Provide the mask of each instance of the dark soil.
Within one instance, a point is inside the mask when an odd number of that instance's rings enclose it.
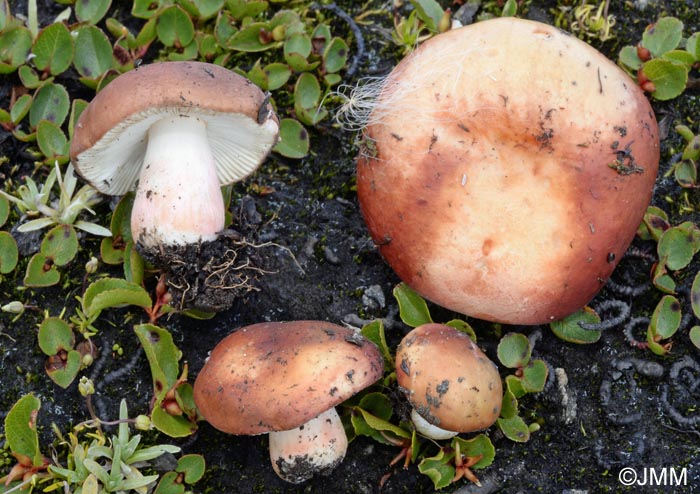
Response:
[[[656,255],[654,243],[637,240],[606,286],[591,304],[607,321],[619,314],[606,308],[612,300],[631,306],[631,315],[604,332],[600,341],[583,347],[558,340],[547,327],[506,327],[470,320],[479,333],[479,344],[494,361],[499,336],[513,330],[525,333],[534,344],[534,355],[547,361],[551,376],[544,391],[521,400],[522,416],[541,427],[527,443],[513,443],[493,428],[488,432],[498,452],[492,466],[480,471],[481,489],[464,480],[443,490],[448,493],[519,492],[569,493],[582,492],[700,492],[700,355],[686,334],[697,321],[685,317],[669,355],[661,358],[631,345],[624,330],[643,342],[645,326],[632,324],[636,317],[649,317],[662,294],[652,287],[648,276]],[[209,320],[194,320],[175,314],[158,321],[172,333],[194,379],[214,345],[237,327],[264,321],[317,319],[357,326],[375,318],[384,318],[390,346],[394,347],[409,328],[399,322],[392,290],[399,280],[381,259],[363,223],[353,190],[356,150],[354,136],[325,121],[313,134],[312,154],[298,162],[274,156],[245,184],[236,185],[233,210],[245,203],[260,214],[256,243],[267,243],[262,268],[270,272],[255,282],[255,289],[234,301],[233,307]],[[400,450],[361,437],[351,442],[346,459],[331,475],[293,486],[278,479],[269,464],[266,436],[232,437],[201,423],[198,433],[181,441],[148,433],[147,440],[175,442],[186,453],[201,453],[207,461],[207,475],[193,490],[202,493],[387,493],[434,493],[433,483],[414,466],[389,465]],[[32,391],[43,400],[39,419],[44,454],[50,452],[52,422],[64,431],[90,416],[74,382],[66,391],[55,386],[43,372],[45,357],[37,346],[36,329],[45,311],[58,316],[65,306],[72,313],[90,253],[99,251],[99,239],[84,237],[81,252],[66,275],[68,288],[29,289],[20,295],[41,310],[27,312],[14,323],[8,314],[0,314],[0,414],[4,415],[19,397]],[[116,418],[120,399],[127,398],[131,414],[146,413],[152,393],[150,368],[131,327],[146,320],[144,314],[127,308],[109,311],[97,321],[99,332],[95,338],[103,353],[85,373],[96,381],[95,407],[100,417]],[[697,190],[688,192],[690,210],[680,208],[686,197],[667,172],[682,143],[672,126],[685,121],[697,132],[698,94],[689,91],[675,101],[655,105],[655,112],[669,136],[663,143],[661,168],[654,203],[669,212],[672,225],[688,220],[699,222]],[[637,43],[645,26],[664,13],[683,18],[686,34],[700,30],[700,10],[692,0],[649,1],[645,10],[630,2],[611,2],[611,13],[617,14],[616,39],[598,46],[614,60],[621,46]],[[374,24],[361,26],[367,47],[356,77],[389,69],[396,61],[387,57],[391,24],[385,15]],[[5,179],[18,180],[33,167],[25,145],[1,133],[2,153],[10,160],[0,167]],[[665,485],[624,487],[617,476],[625,468],[635,469],[640,480],[665,473]],[[684,313],[690,314],[689,286],[700,265],[696,259],[680,282],[679,296]],[[0,301],[16,298],[22,276],[2,278]],[[533,0],[528,16],[551,22],[550,3]],[[64,6],[41,0],[42,26],[51,20]],[[0,106],[7,107],[14,76],[0,78]],[[128,14],[130,2],[114,2],[112,10],[122,18]],[[435,320],[446,321],[457,316],[431,306]],[[359,13],[363,2],[341,2],[353,14]],[[373,1],[365,9],[385,7],[389,2]],[[76,84],[75,93],[89,99],[89,93]],[[340,20],[335,28],[348,31]],[[438,450],[427,442],[425,451]],[[106,204],[97,213],[109,213]],[[254,194],[264,186],[265,194]]]

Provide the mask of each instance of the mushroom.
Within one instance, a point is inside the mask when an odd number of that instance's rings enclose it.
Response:
[[[413,408],[411,418],[417,431],[427,437],[440,440],[450,438],[461,432],[472,432],[490,427],[500,415],[503,393],[501,379],[496,366],[477,346],[468,335],[450,326],[433,323],[417,326],[403,338],[397,349],[396,364],[397,381]]]
[[[202,416],[214,427],[229,434],[250,435],[269,433],[270,455],[273,469],[283,480],[299,484],[317,473],[327,474],[341,462],[347,449],[347,439],[335,406],[380,379],[383,373],[383,359],[377,347],[354,330],[321,321],[262,322],[242,328],[223,339],[214,349],[196,379],[194,386],[194,400]]]
[[[364,130],[364,144],[357,166],[358,197],[366,224],[383,257],[403,281],[426,298],[446,308],[481,319],[512,324],[539,324],[561,319],[587,304],[604,284],[630,244],[651,198],[659,162],[659,133],[653,110],[642,92],[627,74],[591,46],[550,25],[514,18],[499,18],[452,30],[433,37],[398,64],[383,84]]]
[[[158,264],[163,262],[162,251],[174,247],[215,240],[225,225],[225,207],[219,187],[242,179],[254,171],[264,159],[278,138],[278,120],[265,94],[249,80],[220,66],[198,62],[164,62],[139,67],[116,78],[100,91],[79,117],[71,144],[70,155],[76,172],[100,192],[110,195],[122,195],[136,188],[131,221],[132,236],[141,253]]]

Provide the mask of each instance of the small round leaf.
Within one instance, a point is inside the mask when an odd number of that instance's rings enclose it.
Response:
[[[531,354],[531,349],[529,341],[525,335],[518,333],[509,333],[501,338],[497,348],[497,355],[500,362],[505,366],[509,368],[520,368],[525,366],[529,362]]]
[[[32,51],[35,56],[33,60],[35,67],[42,71],[48,72],[53,75],[57,75],[62,73],[68,69],[72,61],[74,52],[74,44],[69,30],[63,23],[53,23],[41,30],[36,40]]]
[[[289,118],[280,120],[279,142],[274,146],[273,151],[283,156],[290,158],[299,159],[304,157],[308,154],[310,145],[309,134],[305,127],[299,121]]]

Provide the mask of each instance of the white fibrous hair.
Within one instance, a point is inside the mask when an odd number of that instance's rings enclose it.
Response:
[[[351,131],[361,130],[368,126],[380,125],[389,117],[395,117],[407,122],[415,118],[441,120],[445,120],[445,116],[426,115],[424,107],[415,108],[411,103],[414,99],[414,95],[423,93],[428,90],[445,94],[454,94],[460,91],[462,77],[477,77],[485,79],[484,84],[491,84],[497,79],[493,73],[467,74],[470,65],[469,60],[483,50],[481,46],[465,49],[456,58],[451,47],[447,46],[441,49],[437,47],[428,55],[421,51],[409,55],[410,61],[406,61],[387,76],[362,78],[355,86],[345,85],[339,86],[335,94],[345,101],[336,112],[336,120],[343,129]],[[458,119],[483,108],[454,108],[453,117]],[[404,71],[411,71],[412,77],[401,77]]]

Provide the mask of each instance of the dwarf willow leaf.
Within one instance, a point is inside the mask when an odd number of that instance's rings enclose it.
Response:
[[[660,339],[666,339],[674,335],[680,326],[681,318],[682,317],[680,304],[677,298],[671,295],[665,295],[658,303],[652,315],[649,328],[656,342]]]
[[[700,349],[700,326],[694,326],[690,329],[689,334],[689,336],[691,341],[696,348]]]
[[[0,74],[8,74],[13,72],[26,61],[31,49],[32,43],[32,39],[30,31],[23,27],[18,27],[7,31],[0,32]]]
[[[39,88],[36,92],[29,113],[29,121],[32,128],[36,128],[41,120],[47,120],[59,126],[63,124],[70,110],[70,99],[67,91],[63,85],[52,83],[47,83]]]
[[[403,322],[407,325],[414,328],[424,324],[433,322],[431,318],[430,313],[425,300],[412,289],[404,283],[399,283],[393,290],[393,294],[399,305],[400,317]]]
[[[641,44],[650,51],[654,57],[660,57],[665,53],[676,48],[679,44],[682,38],[683,24],[679,19],[672,17],[662,17],[655,23],[647,27],[643,34]]]
[[[14,270],[18,262],[19,256],[17,244],[15,240],[9,232],[0,231],[0,274],[8,274]]]
[[[670,270],[675,271],[685,268],[692,260],[694,256],[700,249],[700,229],[693,222],[684,222],[663,232],[659,240],[657,247],[657,252],[660,259],[665,259],[665,264]]]
[[[81,76],[88,79],[96,79],[112,68],[112,64],[113,50],[110,42],[106,35],[99,29],[93,26],[86,26],[75,30],[76,46],[75,55],[73,63],[76,69]]]
[[[158,39],[167,47],[177,46],[178,47],[184,47],[190,44],[194,40],[195,32],[195,28],[189,15],[180,7],[173,5],[167,8],[160,13],[158,17],[156,31]]]
[[[595,324],[601,321],[597,313],[591,307],[585,307],[561,320],[550,323],[550,327],[555,335],[562,340],[573,343],[582,344],[588,344],[597,342],[600,338],[602,332],[598,330],[586,330],[581,327],[579,323],[590,324]]]
[[[645,62],[642,69],[647,78],[654,84],[655,89],[651,94],[657,99],[663,101],[670,100],[682,94],[686,87],[688,80],[688,68],[684,65],[672,60],[657,58]]]
[[[79,245],[76,232],[72,225],[58,225],[47,232],[42,241],[40,252],[50,259],[55,266],[63,266],[72,261],[78,251]]]
[[[482,469],[492,464],[496,453],[495,449],[489,437],[484,434],[480,434],[470,439],[465,439],[458,436],[452,439],[451,447],[456,450],[456,446],[459,445],[460,454],[467,457],[476,457],[481,456],[481,459],[470,468],[476,469]]]
[[[527,442],[530,437],[530,431],[527,425],[519,415],[516,415],[510,418],[501,418],[497,419],[497,424],[505,436],[509,439],[515,442]]]
[[[32,461],[33,465],[38,466],[42,464],[42,456],[39,449],[38,437],[36,423],[37,414],[41,405],[41,400],[32,394],[27,394],[18,400],[12,407],[5,418],[4,422],[6,439],[10,449],[14,453],[28,457]]]
[[[691,304],[693,312],[697,318],[700,318],[700,270],[695,276],[692,285],[690,295]]]
[[[74,43],[69,30],[63,23],[53,23],[46,27],[40,31],[36,40],[32,51],[35,56],[33,57],[34,66],[41,71],[47,72],[53,75],[57,75],[66,71],[69,67],[72,61],[74,52]]]
[[[497,348],[497,355],[499,360],[505,367],[512,368],[520,368],[525,366],[529,362],[531,354],[531,349],[529,341],[526,336],[520,333],[509,333],[501,338]]]
[[[449,485],[454,477],[455,473],[455,468],[451,464],[455,454],[453,450],[447,453],[445,448],[441,448],[437,455],[424,459],[419,463],[418,468],[421,473],[429,477],[433,482],[435,489],[441,489]]]
[[[176,472],[184,474],[185,483],[189,484],[193,484],[199,481],[203,476],[205,472],[205,462],[204,457],[198,454],[188,454],[179,458],[177,463]]]
[[[128,305],[135,305],[144,308],[150,308],[152,305],[152,301],[147,291],[139,285],[120,278],[102,278],[91,283],[85,291],[82,301],[82,308],[85,314],[92,317],[96,317],[103,309],[109,308],[122,307]]]
[[[49,356],[55,355],[62,350],[67,351],[73,348],[75,341],[75,337],[70,325],[58,317],[48,317],[39,325],[38,340],[39,346],[43,353]]]
[[[111,0],[77,0],[75,4],[75,13],[77,18],[82,22],[92,24],[96,24],[105,16],[111,5]]]
[[[280,121],[279,140],[273,148],[273,151],[288,158],[296,159],[300,159],[308,154],[310,146],[310,141],[308,132],[304,126],[295,119],[285,118]]]

